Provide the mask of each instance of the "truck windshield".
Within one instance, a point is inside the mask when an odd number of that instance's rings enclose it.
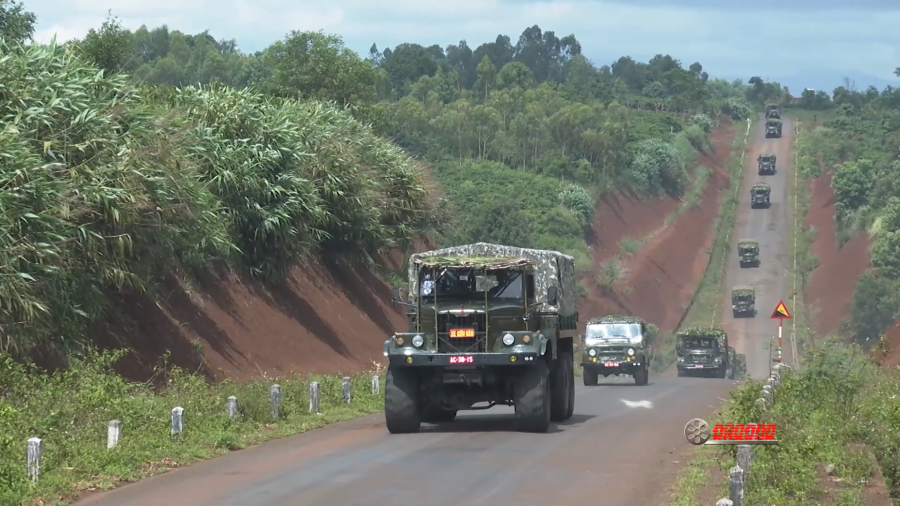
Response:
[[[716,338],[708,337],[695,337],[691,338],[686,338],[683,342],[683,347],[687,349],[701,349],[699,348],[718,349],[718,342]]]
[[[586,339],[608,339],[615,338],[636,339],[641,337],[641,328],[640,324],[634,323],[602,323],[598,324],[592,324],[587,326],[585,334]]]
[[[517,270],[490,270],[486,271],[477,269],[421,269],[420,274],[420,283],[419,294],[423,302],[433,302],[436,292],[438,299],[469,299],[484,300],[486,291],[488,299],[497,300],[520,300],[524,298],[524,288],[522,272]]]

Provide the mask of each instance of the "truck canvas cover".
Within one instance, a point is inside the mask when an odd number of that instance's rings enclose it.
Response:
[[[411,302],[415,303],[418,296],[418,272],[421,267],[428,265],[450,267],[482,267],[498,269],[531,263],[534,267],[535,293],[535,301],[541,303],[538,311],[556,313],[567,316],[575,313],[575,258],[557,251],[532,249],[486,243],[473,243],[413,254],[409,258],[409,291]],[[546,303],[547,290],[548,286],[558,286],[558,305],[552,306]]]

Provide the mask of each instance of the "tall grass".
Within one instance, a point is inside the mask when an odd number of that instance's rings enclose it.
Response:
[[[90,342],[85,330],[91,322],[103,316],[111,297],[120,291],[151,292],[156,280],[167,273],[205,267],[211,259],[224,259],[264,280],[278,279],[305,257],[325,252],[371,260],[379,253],[412,239],[433,221],[429,198],[420,168],[397,147],[380,138],[340,107],[330,104],[271,99],[248,90],[187,88],[179,91],[136,87],[126,75],[107,76],[66,48],[56,45],[9,46],[0,42],[0,118],[0,352],[21,353],[35,346],[52,346],[66,353]]]

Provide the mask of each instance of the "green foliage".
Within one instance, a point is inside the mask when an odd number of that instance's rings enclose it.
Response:
[[[11,0],[0,0],[0,39],[13,44],[26,42],[32,38],[37,19],[34,13],[26,11],[22,3]]]
[[[5,126],[0,135],[0,154],[7,162],[1,172],[0,223],[7,232],[0,237],[2,351],[23,352],[34,345],[54,345],[65,351],[87,342],[86,325],[101,317],[116,291],[151,289],[157,279],[182,268],[202,267],[215,258],[232,259],[263,279],[276,279],[304,257],[324,251],[369,258],[420,233],[431,213],[420,168],[400,149],[382,140],[343,110],[327,104],[274,100],[246,90],[188,88],[164,94],[134,86],[123,73],[106,76],[76,53],[55,45],[18,47],[0,46],[5,99],[0,107]]]
[[[572,213],[584,228],[588,228],[595,212],[595,205],[592,197],[584,187],[573,183],[562,184],[562,186],[558,194],[561,205]]]
[[[897,429],[900,425],[895,399],[900,390],[900,378],[897,371],[878,368],[858,347],[830,341],[808,355],[801,370],[785,374],[775,394],[775,404],[764,413],[756,402],[762,383],[753,380],[734,392],[726,409],[731,423],[776,423],[779,446],[756,447],[745,495],[747,502],[799,506],[816,502],[840,504],[861,504],[863,482],[872,478],[874,465],[867,452],[873,450],[894,498],[900,493],[900,433]],[[824,487],[819,478],[819,468],[829,464],[834,466],[834,477],[839,479],[840,485]],[[730,454],[724,461],[730,466],[734,459]],[[844,502],[836,501],[834,494],[842,494]],[[825,499],[824,494],[832,495],[831,500]]]
[[[111,367],[124,353],[117,351],[73,360],[67,371],[49,375],[12,361],[8,355],[0,355],[0,506],[40,504],[48,498],[70,499],[83,490],[112,487],[122,480],[129,481],[157,473],[156,466],[186,465],[266,440],[282,437],[383,409],[383,395],[372,394],[370,384],[372,373],[351,375],[353,402],[348,406],[341,398],[341,375],[300,377],[266,378],[248,383],[224,382],[210,386],[202,378],[177,369],[172,370],[164,389],[155,392],[149,384],[125,382]],[[27,480],[23,449],[24,442],[35,435],[45,440],[40,481],[35,485]],[[115,419],[123,422],[123,435],[115,452],[106,450],[107,421]],[[173,406],[184,407],[184,434],[178,438],[169,437],[169,419]],[[319,381],[321,415],[309,414],[307,392],[310,381]],[[268,390],[272,383],[280,384],[283,396],[277,421],[272,419]],[[225,398],[235,395],[239,403],[239,416],[233,421],[226,416]]]

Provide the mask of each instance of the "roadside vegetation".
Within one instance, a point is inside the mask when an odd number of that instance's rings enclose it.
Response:
[[[730,399],[709,423],[777,423],[778,446],[754,447],[754,457],[745,487],[745,503],[799,506],[817,503],[850,506],[873,504],[872,497],[885,496],[882,480],[893,498],[900,497],[900,433],[896,432],[900,424],[895,406],[900,389],[900,374],[897,370],[887,371],[872,362],[868,354],[857,345],[830,339],[808,355],[801,370],[784,378],[777,391],[773,408],[763,413],[756,401],[763,383],[751,380],[732,392]],[[670,504],[677,506],[712,504],[719,498],[728,496],[727,472],[735,463],[735,447],[698,447],[691,450],[691,462],[674,487]]]

